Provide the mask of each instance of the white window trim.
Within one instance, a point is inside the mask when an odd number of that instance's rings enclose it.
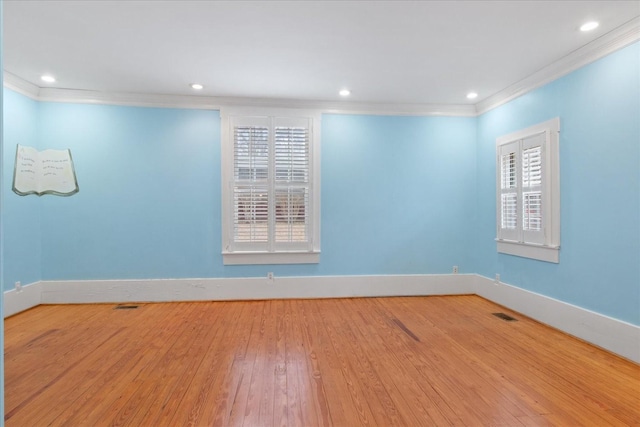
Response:
[[[321,115],[320,111],[312,110],[272,108],[234,107],[225,107],[220,109],[221,119],[221,134],[222,138],[221,151],[222,195],[222,252],[224,265],[275,264],[312,264],[319,263],[320,249],[320,141]],[[310,134],[310,155],[311,181],[310,185],[311,193],[310,203],[311,207],[311,249],[303,251],[232,251],[233,204],[233,194],[230,185],[233,179],[233,144],[230,126],[230,118],[235,116],[254,117],[303,117],[312,120],[312,128]]]
[[[499,137],[496,141],[496,232],[497,252],[554,263],[559,263],[560,235],[560,198],[559,143],[560,121],[557,117],[550,120],[510,134]],[[533,244],[522,241],[505,239],[500,237],[501,229],[501,218],[500,147],[507,144],[533,136],[544,132],[546,136],[543,150],[544,162],[546,166],[544,174],[543,191],[546,206],[544,214],[544,224],[545,240],[543,244]],[[519,218],[519,227],[521,227],[521,219]],[[522,171],[519,166],[518,173]]]
[[[223,259],[224,265],[248,265],[291,264],[315,264],[319,263],[320,252],[223,252]]]

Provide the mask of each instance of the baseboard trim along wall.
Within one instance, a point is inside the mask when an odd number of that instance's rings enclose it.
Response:
[[[123,303],[130,302],[150,302],[316,298],[449,295],[475,294],[640,364],[640,327],[612,318],[551,298],[503,283],[496,284],[492,279],[474,274],[445,274],[439,275],[330,276],[251,278],[172,279],[132,280],[44,281],[24,286],[20,291],[14,290],[5,292],[5,318],[41,304]]]
[[[24,286],[20,291],[12,290],[5,292],[5,318],[40,304],[124,303],[133,302],[206,301],[211,300],[248,300],[298,298],[332,298],[357,297],[432,295],[457,295],[474,294],[475,274],[444,274],[442,275],[399,275],[276,277],[269,279],[265,277],[243,278],[170,279],[120,280],[43,281]]]
[[[42,282],[37,282],[26,285],[23,285],[19,291],[15,289],[4,292],[4,314],[5,318],[26,310],[41,304]]]
[[[626,322],[603,315],[583,308],[501,282],[497,283],[492,279],[476,274],[475,294],[550,326],[619,355],[640,364],[640,327]]]

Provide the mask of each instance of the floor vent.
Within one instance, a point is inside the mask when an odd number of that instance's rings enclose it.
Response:
[[[140,306],[136,305],[118,305],[114,308],[120,310],[135,309],[136,309]]]
[[[508,321],[517,321],[517,319],[510,316],[504,313],[491,313],[495,316],[503,320]]]

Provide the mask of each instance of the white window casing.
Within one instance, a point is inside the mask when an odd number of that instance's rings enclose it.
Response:
[[[221,110],[222,126],[222,251],[224,264],[294,264],[319,262],[320,240],[320,113],[312,111],[273,109],[226,108]]]
[[[560,233],[559,143],[560,122],[558,117],[523,130],[500,137],[496,140],[496,210],[497,248],[498,252],[555,263],[559,263]]]

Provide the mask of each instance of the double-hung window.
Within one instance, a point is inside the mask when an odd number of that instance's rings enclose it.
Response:
[[[557,118],[499,138],[496,145],[497,192],[496,206],[497,218],[497,252],[559,263],[560,231],[559,158],[559,119]]]
[[[268,110],[254,111],[243,109],[222,109],[222,181],[223,260],[225,264],[278,264],[319,263],[319,113],[293,110]]]

